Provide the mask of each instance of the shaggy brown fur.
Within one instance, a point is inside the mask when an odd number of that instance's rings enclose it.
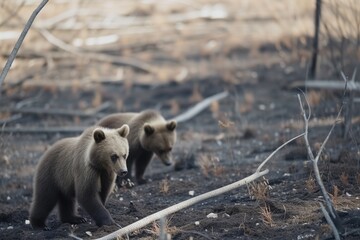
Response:
[[[166,121],[159,112],[152,110],[148,110],[138,113],[119,113],[110,115],[100,120],[97,125],[110,128],[116,128],[124,124],[128,124],[131,130],[128,138],[130,150],[127,165],[131,177],[132,166],[135,162],[135,174],[138,184],[144,184],[146,181],[143,177],[145,170],[149,163],[154,153],[159,157],[165,165],[172,165],[172,156],[171,152],[176,140],[176,133],[175,129],[178,124],[174,121]],[[118,182],[122,180],[118,178]]]
[[[60,218],[62,222],[66,222],[74,224],[85,222],[86,220],[76,214],[75,207],[75,199],[80,205],[95,221],[98,226],[114,224],[114,222],[104,205],[114,186],[116,174],[124,176],[127,172],[126,160],[128,156],[129,150],[128,142],[126,138],[129,133],[129,127],[125,125],[117,129],[108,129],[100,127],[94,127],[86,129],[83,134],[77,137],[63,139],[57,142],[45,152],[38,164],[34,179],[33,200],[30,210],[30,222],[33,228],[42,228],[47,229],[45,222],[52,209],[58,204]]]

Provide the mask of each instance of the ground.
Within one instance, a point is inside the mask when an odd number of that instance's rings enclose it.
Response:
[[[309,141],[315,154],[327,135],[344,99],[342,91],[316,90],[290,87],[295,82],[303,82],[306,77],[306,68],[302,56],[310,56],[310,37],[293,37],[289,49],[285,42],[262,41],[253,46],[231,46],[213,55],[195,49],[203,43],[202,39],[191,39],[184,51],[187,61],[185,65],[190,72],[185,78],[169,77],[165,72],[159,80],[148,76],[142,71],[132,69],[130,74],[125,70],[124,81],[108,80],[103,76],[101,82],[71,82],[67,85],[65,79],[77,74],[71,72],[79,71],[86,75],[90,68],[98,66],[96,62],[80,63],[80,70],[61,62],[57,65],[64,73],[45,71],[52,84],[47,85],[35,78],[23,82],[9,81],[2,89],[0,105],[2,124],[0,139],[0,239],[59,239],[70,238],[70,234],[85,239],[101,237],[118,229],[118,226],[97,227],[87,214],[79,207],[79,212],[88,219],[87,223],[76,225],[60,224],[55,211],[47,218],[51,231],[35,231],[28,224],[28,212],[32,197],[32,181],[36,165],[44,151],[56,141],[65,137],[78,135],[82,128],[94,125],[102,116],[119,111],[139,111],[149,108],[157,108],[168,119],[173,118],[207,97],[223,91],[229,91],[229,96],[214,103],[190,120],[177,124],[178,140],[173,152],[176,165],[169,167],[165,166],[155,157],[146,173],[149,183],[131,188],[118,188],[110,197],[106,206],[117,224],[123,227],[160,210],[190,198],[237,181],[252,174],[263,160],[284,142],[305,130],[297,95],[303,90],[311,106],[312,113],[309,130]],[[320,209],[319,202],[323,203],[323,198],[315,179],[312,163],[308,158],[303,138],[288,145],[274,156],[264,167],[269,169],[269,173],[255,182],[179,211],[167,217],[166,231],[175,239],[333,239],[333,234]],[[346,233],[346,239],[358,239],[360,224],[360,148],[359,144],[360,128],[360,108],[355,105],[353,112],[353,124],[348,139],[343,139],[343,121],[338,122],[319,161],[321,176],[339,215]],[[130,234],[130,239],[158,239],[160,223],[156,222]],[[165,65],[164,48],[148,46],[149,55],[155,65],[174,70],[174,66]],[[335,77],[334,73],[319,68],[319,75],[325,77]],[[138,80],[130,83],[125,81],[127,77]],[[113,68],[105,66],[105,70],[112,72]],[[36,129],[32,132],[20,131],[25,129]],[[106,106],[98,111],[91,111],[101,106]],[[58,131],[48,131],[54,127],[59,127]],[[217,214],[215,219],[208,216],[212,213]]]

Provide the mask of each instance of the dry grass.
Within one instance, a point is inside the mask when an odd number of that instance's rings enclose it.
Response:
[[[249,194],[252,199],[256,199],[258,201],[264,201],[268,199],[269,198],[269,194],[270,186],[267,179],[264,178],[263,181],[257,182],[253,182],[249,184],[248,183],[248,188]]]
[[[169,220],[165,220],[165,222],[163,232],[165,232],[166,236],[166,239],[169,240],[171,239],[171,235],[173,235],[179,232],[179,230],[178,228],[174,226],[170,226],[171,219]],[[157,239],[159,239],[158,237],[159,237],[161,233],[161,226],[159,222],[160,221],[156,221],[155,223],[154,221],[152,227],[150,231],[155,235],[157,236],[156,240]]]
[[[339,202],[339,189],[335,184],[333,187],[333,193],[331,194],[329,194],[331,198],[334,205],[336,206]]]
[[[316,182],[312,175],[310,175],[308,179],[305,182],[306,188],[308,192],[313,193],[318,189],[317,184],[316,186]]]
[[[163,179],[160,183],[160,192],[167,194],[169,191],[170,186],[169,181],[168,179]]]
[[[202,172],[205,176],[217,176],[215,177],[221,176],[224,172],[224,166],[223,168],[220,164],[220,159],[217,157],[206,155],[202,154],[204,155],[200,155],[199,160],[199,165]]]
[[[306,96],[308,100],[308,102],[311,108],[312,107],[319,105],[319,104],[321,100],[321,93],[319,91],[311,90],[307,92]]]
[[[270,209],[267,205],[266,203],[264,207],[260,207],[260,215],[261,213],[263,223],[272,227],[273,226],[275,225],[274,220],[273,222],[272,214]]]
[[[340,180],[343,185],[348,186],[349,184],[349,176],[346,172],[342,172],[342,174],[340,176]]]
[[[255,97],[253,93],[249,92],[246,92],[244,95],[244,101],[240,104],[239,108],[239,112],[241,113],[245,113],[249,112],[253,109],[255,101]]]

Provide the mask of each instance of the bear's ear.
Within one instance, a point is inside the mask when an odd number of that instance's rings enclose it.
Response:
[[[106,138],[105,135],[105,133],[99,128],[98,128],[94,130],[93,135],[94,139],[96,143],[100,143],[102,141]]]
[[[176,127],[177,126],[177,122],[173,120],[169,122],[166,124],[166,126],[169,131],[173,131]]]
[[[126,137],[128,136],[130,129],[128,125],[126,124],[125,123],[122,127],[117,129],[117,131],[121,137],[127,138]]]
[[[153,134],[155,130],[154,127],[153,128],[150,124],[146,123],[145,125],[144,123],[144,130],[147,136],[148,134],[148,136],[152,134]]]

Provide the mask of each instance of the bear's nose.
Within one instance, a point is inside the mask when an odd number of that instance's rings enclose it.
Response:
[[[120,176],[125,176],[127,173],[127,171],[121,171],[120,174]]]

